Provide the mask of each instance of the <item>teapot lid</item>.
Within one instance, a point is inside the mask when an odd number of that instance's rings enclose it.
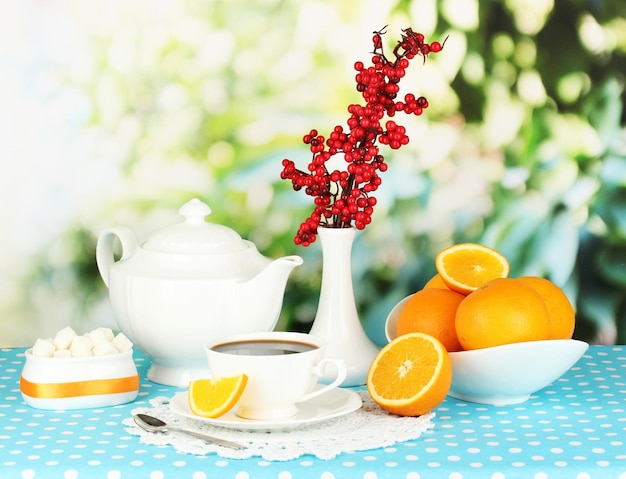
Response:
[[[194,198],[182,206],[178,212],[186,219],[181,222],[165,228],[151,235],[143,245],[144,249],[157,252],[192,254],[228,253],[242,250],[248,247],[239,234],[227,227],[212,223],[206,222],[204,218],[211,213],[210,207],[198,199]]]

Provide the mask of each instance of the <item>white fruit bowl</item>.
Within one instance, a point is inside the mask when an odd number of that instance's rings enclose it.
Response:
[[[478,403],[496,405],[505,405],[522,403],[529,399],[530,395],[544,388],[559,378],[579,360],[588,348],[588,344],[583,341],[571,339],[560,339],[524,342],[473,350],[453,352],[449,353],[453,368],[452,384],[448,395],[455,398]],[[408,296],[399,302],[388,315],[385,325],[385,332],[389,342],[396,337],[397,320],[401,310],[411,296]]]
[[[388,341],[392,340],[397,336],[396,332],[397,328],[397,324],[398,318],[403,307],[409,300],[413,295],[413,294],[407,296],[398,302],[393,308],[389,314],[386,320],[385,325],[385,334]]]
[[[529,399],[530,395],[546,387],[563,375],[579,360],[588,348],[588,343],[572,339],[561,339],[524,342],[474,350],[449,353],[453,368],[452,384],[448,395],[455,398],[478,403],[497,405],[505,405],[522,403]]]

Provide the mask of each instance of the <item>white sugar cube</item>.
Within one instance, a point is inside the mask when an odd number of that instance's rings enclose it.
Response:
[[[109,341],[113,340],[115,335],[111,329],[106,327],[99,327],[94,330],[95,333],[96,331],[103,336]],[[95,341],[94,344],[96,344]]]
[[[85,335],[81,336],[76,336],[73,338],[69,347],[72,357],[80,357],[91,356],[93,355],[92,350],[93,345],[89,337]]]
[[[53,356],[55,358],[68,358],[72,357],[72,354],[70,350],[69,349],[66,349],[62,350],[58,350],[54,351]]]
[[[100,356],[107,355],[116,354],[119,352],[116,348],[112,343],[108,341],[104,341],[97,344],[93,347],[93,354],[96,356]]]
[[[57,332],[53,340],[54,346],[58,350],[68,349],[74,338],[77,336],[75,331],[70,327],[68,326]]]
[[[38,357],[52,357],[55,351],[55,346],[51,339],[37,339],[32,349],[33,356]]]
[[[132,349],[133,344],[124,334],[120,332],[115,337],[112,342],[117,351],[121,353]]]
[[[101,330],[105,328],[99,328],[87,333],[87,335],[91,341],[94,346],[102,342],[110,342],[112,338],[108,338],[106,334],[106,333]]]

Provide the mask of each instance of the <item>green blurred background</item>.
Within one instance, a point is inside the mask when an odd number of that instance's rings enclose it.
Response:
[[[626,342],[626,142],[624,92],[626,65],[626,3],[622,1],[542,0],[388,0],[257,0],[121,2],[99,0],[26,3],[20,7],[5,5],[1,73],[5,108],[0,120],[5,137],[2,147],[5,248],[0,259],[0,346],[26,345],[69,324],[79,330],[113,322],[105,287],[98,274],[94,258],[97,235],[104,228],[120,224],[131,226],[142,237],[177,220],[177,208],[195,196],[212,206],[211,221],[227,225],[254,242],[267,257],[300,254],[306,262],[291,275],[278,328],[307,331],[316,311],[321,274],[321,249],[318,242],[308,248],[295,247],[292,237],[313,206],[311,200],[279,179],[282,158],[288,157],[304,168],[310,157],[300,138],[313,127],[327,135],[337,123],[345,126],[347,105],[358,100],[352,66],[357,59],[369,63],[372,32],[388,25],[385,41],[392,48],[404,27],[411,27],[433,41],[448,38],[444,50],[424,63],[415,60],[401,86],[408,91],[428,97],[431,106],[421,118],[396,117],[407,129],[411,144],[397,151],[382,148],[390,167],[384,176],[371,226],[358,234],[353,251],[353,272],[358,311],[370,336],[382,345],[384,318],[398,300],[420,288],[434,273],[434,255],[448,244],[472,240],[498,248],[510,260],[512,276],[529,274],[547,277],[563,288],[577,308],[576,336],[598,344]],[[21,17],[29,19],[26,27],[13,25]]]

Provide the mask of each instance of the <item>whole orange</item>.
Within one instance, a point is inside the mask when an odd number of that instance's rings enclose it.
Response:
[[[458,339],[463,348],[468,350],[477,349],[518,342],[549,339],[549,316],[547,307],[539,294],[533,289],[517,279],[509,278],[495,279],[470,294],[462,301],[457,310],[455,323]]]
[[[430,278],[428,282],[424,285],[423,289],[434,289],[432,288],[441,289],[449,289],[448,287],[439,274],[435,274],[432,278]]]
[[[548,310],[550,327],[549,339],[571,339],[575,328],[575,314],[574,309],[568,298],[562,290],[555,284],[545,278],[533,276],[518,277],[518,280],[535,290],[542,298]]]
[[[465,296],[447,289],[423,289],[412,295],[400,312],[397,323],[397,336],[409,333],[418,332],[428,334],[436,338],[443,344],[447,351],[458,351],[462,349],[457,337],[455,325],[455,320],[457,308]]]

